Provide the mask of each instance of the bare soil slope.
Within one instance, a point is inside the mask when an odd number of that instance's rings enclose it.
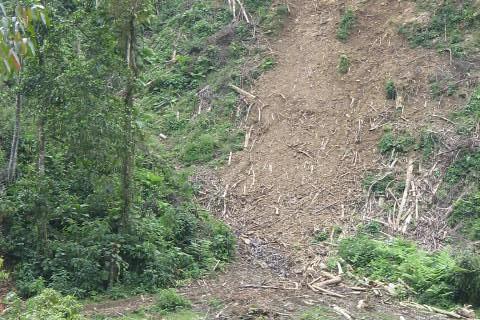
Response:
[[[200,301],[207,301],[215,297],[225,301],[227,308],[215,316],[227,319],[250,319],[245,315],[261,309],[268,317],[292,317],[297,311],[316,303],[344,305],[347,310],[355,310],[356,300],[365,299],[365,295],[356,295],[344,288],[339,290],[350,297],[345,299],[325,298],[305,288],[305,280],[316,272],[318,265],[329,253],[330,247],[311,243],[316,230],[332,231],[334,226],[340,226],[346,231],[359,222],[365,195],[361,187],[361,179],[366,171],[382,167],[377,145],[383,131],[382,126],[392,121],[395,113],[400,120],[396,125],[414,132],[427,124],[433,124],[454,108],[456,101],[451,98],[433,102],[430,94],[429,77],[440,72],[456,73],[448,57],[439,56],[436,52],[410,48],[408,44],[397,32],[399,24],[414,18],[414,4],[406,1],[384,1],[348,3],[357,12],[357,23],[348,41],[344,44],[335,38],[341,14],[347,5],[336,1],[299,0],[289,2],[292,15],[291,20],[281,37],[273,42],[271,48],[278,64],[274,70],[263,75],[251,91],[257,98],[250,112],[247,131],[251,133],[244,151],[234,155],[231,164],[220,173],[228,205],[221,215],[237,232],[241,248],[237,262],[223,275],[212,282],[201,281],[184,291]],[[367,319],[381,318],[382,313],[398,319],[400,309],[376,302],[378,314],[372,313],[363,316]],[[399,91],[399,100],[386,100],[385,84],[388,79],[394,79]],[[341,53],[347,55],[352,63],[347,75],[340,75],[337,68]],[[417,311],[404,311],[406,319],[425,319]]]

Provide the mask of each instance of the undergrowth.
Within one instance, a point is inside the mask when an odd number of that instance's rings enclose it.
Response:
[[[9,320],[28,320],[33,319],[56,320],[86,320],[86,318],[81,315],[82,307],[72,296],[63,296],[58,292],[52,289],[45,289],[38,295],[29,299],[24,303],[13,293],[7,295],[4,302],[7,304],[7,311],[2,315],[2,319]]]
[[[388,80],[385,85],[386,98],[391,100],[395,100],[397,96],[397,92],[394,81],[392,80]]]
[[[480,42],[480,36],[476,30],[479,24],[478,2],[470,0],[460,2],[451,0],[443,1],[435,1],[424,0],[420,1],[416,1],[419,9],[426,13],[427,18],[425,22],[413,22],[405,25],[400,28],[400,33],[404,35],[414,47],[422,46],[429,48],[435,48],[440,51],[446,50],[450,51],[453,56],[458,57],[464,56],[473,51],[478,51],[478,45]]]
[[[387,128],[384,133],[378,145],[379,151],[383,154],[387,154],[393,151],[400,153],[406,153],[414,149],[416,145],[416,139],[410,133],[406,132],[402,132],[396,133],[391,130]]]
[[[453,113],[451,118],[457,125],[457,130],[460,134],[467,135],[474,131],[478,127],[480,123],[480,87],[477,87],[471,96],[468,104],[463,108]]]
[[[363,234],[353,237],[341,240],[339,247],[339,256],[354,268],[355,273],[374,279],[398,284],[396,292],[400,299],[409,296],[415,297],[419,302],[444,307],[450,307],[455,303],[469,303],[477,305],[480,301],[478,299],[480,284],[480,260],[476,254],[465,254],[454,256],[447,250],[430,253],[418,248],[414,243],[402,239],[388,240],[375,239]]]
[[[346,74],[349,70],[350,66],[350,62],[349,57],[343,54],[343,55],[340,56],[338,65],[338,69],[339,73],[344,74]]]

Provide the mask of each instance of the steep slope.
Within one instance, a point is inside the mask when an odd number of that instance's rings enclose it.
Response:
[[[371,292],[356,292],[344,284],[333,290],[344,298],[325,295],[312,291],[306,284],[318,275],[320,267],[334,251],[335,245],[328,242],[317,243],[313,240],[320,231],[332,238],[340,232],[348,233],[366,218],[365,192],[362,188],[362,179],[367,172],[380,170],[386,166],[378,151],[378,144],[384,128],[393,124],[401,130],[417,133],[426,126],[444,125],[446,115],[465,102],[462,98],[450,96],[435,100],[431,97],[429,78],[436,74],[458,74],[456,67],[448,57],[432,50],[414,49],[398,33],[398,27],[405,22],[416,18],[414,2],[388,0],[382,2],[314,0],[294,0],[288,2],[290,18],[283,33],[276,39],[264,41],[275,57],[276,67],[259,78],[250,90],[255,97],[244,95],[244,101],[250,106],[246,126],[245,150],[233,154],[229,163],[214,178],[212,172],[199,173],[197,179],[206,184],[205,189],[210,192],[209,207],[235,230],[239,244],[236,261],[224,272],[210,278],[197,281],[179,290],[194,301],[196,309],[204,314],[206,319],[296,319],[301,311],[316,306],[326,307],[325,319],[336,319],[331,310],[338,305],[361,319],[443,319],[438,315],[427,314],[393,304],[388,296],[378,296]],[[355,9],[357,21],[347,42],[340,42],[336,36],[340,17],[348,6]],[[396,101],[387,99],[384,86],[389,79],[394,79],[398,92]],[[338,72],[340,55],[346,55],[350,61],[349,71],[344,75]],[[123,307],[117,303],[99,306],[107,314],[115,315]],[[406,172],[407,156],[391,162],[399,172]],[[359,300],[370,301],[371,310],[355,309]],[[132,310],[145,303],[141,298],[125,303]]]
[[[326,231],[330,236],[339,225],[346,232],[361,221],[365,199],[360,180],[367,171],[382,168],[382,163],[377,148],[384,124],[396,122],[396,126],[414,132],[427,125],[434,125],[450,112],[455,104],[464,103],[451,97],[433,101],[430,94],[429,77],[436,72],[456,72],[448,59],[431,50],[411,49],[408,44],[397,32],[399,24],[414,17],[414,4],[403,1],[389,1],[373,4],[360,1],[348,5],[355,8],[358,19],[353,33],[347,42],[343,43],[336,39],[339,18],[346,6],[335,1],[298,1],[289,2],[292,19],[280,39],[271,43],[271,48],[278,63],[274,70],[263,75],[256,83],[251,92],[257,98],[248,100],[252,104],[247,127],[248,142],[244,151],[234,154],[230,165],[220,173],[226,199],[226,210],[219,210],[219,215],[233,227],[240,239],[240,250],[238,261],[219,279],[203,282],[185,289],[186,293],[204,301],[216,297],[225,301],[226,305],[219,316],[227,319],[238,318],[252,308],[263,310],[270,317],[292,314],[314,302],[324,300],[308,289],[293,290],[310,276],[330,252],[328,245],[312,244],[316,231]],[[385,84],[388,79],[395,79],[399,96],[396,102],[386,99]],[[341,54],[347,55],[352,63],[347,75],[338,74],[337,66]],[[396,308],[378,306],[381,313],[402,315]],[[347,305],[349,310],[354,310],[355,302],[338,299],[334,303]],[[408,319],[423,319],[423,316],[410,311]],[[405,160],[401,160],[395,165],[401,168],[406,166]]]

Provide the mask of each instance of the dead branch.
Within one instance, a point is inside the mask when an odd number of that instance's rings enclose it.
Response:
[[[257,97],[249,92],[246,91],[232,84],[230,84],[229,87],[230,87],[234,90],[241,95],[242,95],[253,100],[257,99]]]

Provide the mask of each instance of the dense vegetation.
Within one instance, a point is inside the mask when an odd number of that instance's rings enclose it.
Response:
[[[240,148],[240,131],[234,126],[243,116],[243,109],[237,109],[237,95],[228,88],[229,84],[245,85],[275,63],[255,48],[254,25],[261,25],[266,33],[277,33],[288,10],[283,6],[270,7],[270,1],[245,1],[248,12],[253,15],[251,24],[242,21],[232,22],[232,13],[227,6],[214,1],[191,2],[179,0],[130,2],[126,1],[49,1],[44,13],[49,22],[36,24],[24,33],[37,48],[34,52],[21,56],[21,68],[8,70],[1,85],[0,166],[6,168],[1,175],[0,216],[0,254],[5,260],[18,293],[25,298],[38,294],[54,296],[46,287],[79,297],[91,296],[107,290],[115,296],[128,290],[137,292],[175,285],[178,280],[196,277],[232,258],[234,251],[234,239],[227,227],[199,208],[194,199],[196,188],[189,180],[191,164],[214,164],[230,152]],[[12,2],[5,1],[5,16],[16,15]],[[10,169],[11,159],[15,161],[14,170]]]
[[[392,241],[388,241],[373,238],[364,234],[342,240],[339,249],[339,255],[349,264],[354,267],[357,273],[375,279],[397,284],[396,293],[398,297],[414,296],[422,303],[447,307],[451,306],[455,302],[477,304],[480,290],[479,274],[480,258],[467,254],[459,254],[455,257],[447,250],[434,253],[429,253],[416,247],[412,242],[397,239]]]

